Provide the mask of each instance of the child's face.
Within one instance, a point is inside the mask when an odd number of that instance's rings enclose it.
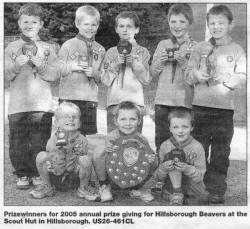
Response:
[[[65,131],[69,131],[70,132],[78,130],[80,127],[80,117],[78,111],[74,109],[67,107],[65,108],[64,108],[60,115],[56,120],[56,126],[60,128]]]
[[[224,15],[221,14],[217,15],[211,15],[210,13],[208,20],[208,26],[211,36],[215,38],[216,39],[220,39],[224,38],[228,36],[228,34],[232,28],[233,26],[231,22],[230,24],[228,18]]]
[[[37,16],[21,15],[18,21],[18,24],[20,28],[22,33],[26,36],[30,38],[36,37],[39,31],[43,26],[43,21],[40,20],[40,17]]]
[[[78,28],[80,34],[84,36],[85,38],[90,39],[94,37],[97,32],[99,25],[99,24],[96,18],[92,16],[88,15],[84,15],[82,19],[76,23],[76,27]]]
[[[127,135],[134,134],[132,133],[136,132],[139,124],[139,120],[138,115],[136,111],[137,110],[119,110],[118,116],[115,122],[119,130],[123,133]]]
[[[120,39],[128,40],[133,40],[135,36],[139,31],[139,28],[136,28],[133,20],[129,18],[119,18],[117,22],[117,25],[115,29],[117,34],[119,35]]]
[[[177,142],[181,143],[187,140],[190,135],[190,134],[193,129],[192,125],[191,124],[191,120],[188,118],[181,118],[173,117],[170,122],[170,131]]]
[[[169,24],[170,30],[173,36],[175,36],[177,38],[181,38],[187,33],[188,33],[190,25],[188,20],[187,20],[183,14],[178,14],[176,15],[172,14],[169,19]]]

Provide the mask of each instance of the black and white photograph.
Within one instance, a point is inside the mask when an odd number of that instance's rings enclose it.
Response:
[[[152,1],[104,2],[58,2],[9,2],[2,2],[2,96],[2,122],[3,126],[2,141],[2,228],[85,227],[137,228],[142,226],[149,228],[157,224],[162,228],[168,225],[172,228],[237,228],[249,228],[248,187],[247,101],[248,3],[244,1],[232,2]]]

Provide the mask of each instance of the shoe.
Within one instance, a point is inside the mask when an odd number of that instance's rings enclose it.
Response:
[[[163,189],[164,182],[160,181],[156,182],[155,186],[151,188],[151,193],[156,194],[161,194]]]
[[[40,176],[36,177],[32,177],[31,180],[31,181],[34,186],[37,186],[42,185],[43,182]]]
[[[29,189],[30,188],[30,184],[29,179],[27,176],[22,177],[18,178],[17,183],[17,188],[20,189]]]
[[[94,201],[96,202],[101,200],[100,196],[93,191],[95,190],[91,190],[87,185],[87,187],[81,188],[80,187],[77,189],[77,193],[76,193],[78,197],[83,198],[89,201]]]
[[[225,202],[225,200],[224,195],[213,194],[209,194],[209,203],[214,204],[224,204]]]
[[[184,197],[183,193],[174,193],[170,195],[170,205],[175,206],[182,206],[184,201]]]
[[[113,199],[112,192],[111,194],[111,189],[110,185],[105,185],[105,184],[101,186],[100,185],[99,192],[101,200],[101,202],[105,202],[112,201]]]
[[[132,198],[136,198],[140,199],[145,202],[151,202],[154,198],[154,197],[150,192],[149,190],[143,190],[137,189],[139,190],[131,190],[129,193],[130,197]]]
[[[33,198],[37,199],[41,199],[46,197],[50,197],[55,195],[55,188],[46,184],[42,184],[38,186],[30,192],[29,193]]]

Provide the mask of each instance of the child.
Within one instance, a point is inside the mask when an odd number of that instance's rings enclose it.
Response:
[[[220,203],[224,203],[224,197],[227,187],[226,180],[229,163],[230,145],[233,135],[233,118],[234,108],[233,104],[234,90],[245,80],[246,74],[246,58],[243,49],[237,44],[233,42],[229,34],[233,26],[233,16],[229,8],[223,5],[216,5],[210,9],[207,15],[207,22],[210,33],[212,37],[210,40],[199,43],[192,53],[187,71],[186,78],[187,82],[191,85],[195,85],[195,90],[193,104],[195,119],[194,137],[201,142],[205,150],[207,160],[209,155],[209,149],[211,146],[210,160],[207,164],[207,171],[204,178],[205,185],[210,194],[210,202],[215,204]]]
[[[52,135],[47,144],[46,151],[43,151],[38,154],[36,160],[37,169],[42,179],[43,183],[35,189],[30,192],[33,198],[37,198],[39,199],[55,195],[55,189],[51,183],[49,173],[52,173],[57,176],[62,176],[62,183],[68,173],[73,172],[79,174],[80,181],[80,185],[77,191],[77,195],[82,198],[84,198],[89,201],[96,201],[99,197],[88,189],[88,184],[92,169],[92,161],[87,152],[87,139],[80,133],[79,129],[81,124],[80,119],[81,114],[79,108],[75,104],[68,102],[62,102],[57,109],[55,113],[55,126],[59,129]],[[56,162],[54,158],[58,158]]]
[[[59,102],[68,101],[77,104],[81,111],[81,125],[80,130],[83,135],[93,134],[97,133],[96,116],[98,96],[98,84],[100,80],[100,67],[105,54],[105,49],[95,41],[95,35],[99,26],[100,20],[100,15],[97,9],[92,6],[86,5],[78,8],[76,11],[75,24],[79,31],[79,33],[73,38],[65,42],[62,46],[59,52],[59,57],[62,62],[60,71],[61,75],[59,91]]]
[[[171,6],[168,12],[168,19],[170,30],[172,37],[169,39],[161,41],[158,45],[153,57],[152,64],[150,68],[150,72],[153,77],[159,77],[155,100],[155,141],[157,154],[159,152],[160,146],[163,142],[171,136],[169,129],[168,116],[169,112],[176,107],[180,106],[184,107],[191,108],[193,92],[193,87],[187,84],[184,79],[184,71],[185,71],[190,53],[193,47],[196,43],[189,35],[189,31],[190,27],[193,22],[193,13],[191,7],[185,3],[178,3]],[[171,52],[175,54],[171,57]]]
[[[203,181],[203,176],[206,170],[205,157],[205,153],[202,145],[191,136],[193,117],[191,111],[187,108],[176,108],[170,112],[168,117],[170,125],[169,129],[172,134],[172,137],[162,143],[159,153],[160,159],[160,165],[156,172],[156,176],[159,183],[163,185],[166,180],[166,188],[169,193],[170,191],[170,205],[183,205],[184,194],[199,200],[203,200],[205,195],[205,187]]]
[[[51,134],[52,116],[52,106],[51,81],[55,81],[57,77],[56,71],[57,61],[56,55],[51,45],[40,40],[38,33],[43,26],[42,15],[43,10],[39,4],[24,4],[19,11],[18,25],[22,33],[20,39],[10,43],[5,50],[5,78],[10,81],[9,116],[9,127],[10,131],[9,138],[9,142],[10,146],[9,151],[11,162],[15,170],[14,174],[18,177],[17,188],[22,189],[30,188],[30,184],[37,185],[41,183],[35,163],[35,158],[40,151],[45,150],[46,144]]]
[[[105,162],[106,154],[114,152],[118,148],[110,142],[122,136],[130,136],[137,135],[145,141],[147,141],[138,131],[138,126],[140,125],[141,119],[140,108],[132,102],[128,101],[124,101],[118,105],[115,115],[115,123],[117,128],[109,133],[107,137],[107,141],[105,150],[103,154],[100,158],[95,158],[94,163],[97,176],[99,180],[100,186],[99,194],[102,202],[109,201],[113,199],[109,182],[107,178],[107,175],[105,167]],[[130,196],[133,198],[139,198],[146,202],[152,201],[154,197],[151,194],[146,188],[140,187],[140,188],[130,190]],[[152,171],[157,161],[155,155],[153,155],[148,157],[148,161],[151,165]]]
[[[107,102],[107,128],[109,132],[116,128],[114,121],[114,112],[120,102],[125,101],[131,101],[143,108],[144,104],[143,84],[148,84],[150,81],[149,67],[148,62],[150,58],[150,55],[147,49],[137,44],[134,36],[139,33],[139,19],[136,13],[131,11],[123,11],[116,18],[116,23],[115,28],[116,32],[119,36],[121,41],[128,42],[132,47],[131,53],[126,54],[128,55],[119,54],[118,47],[113,47],[108,50],[104,62],[104,70],[101,77],[102,82],[108,87]],[[141,132],[142,128],[142,121],[138,130]]]

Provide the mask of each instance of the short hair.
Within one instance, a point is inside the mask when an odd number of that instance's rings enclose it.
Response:
[[[212,15],[224,15],[228,20],[230,25],[232,23],[233,19],[233,15],[231,11],[227,6],[223,5],[216,5],[211,8],[210,9],[207,14],[207,22],[209,22],[209,16]]]
[[[134,24],[135,27],[138,28],[140,27],[140,20],[137,14],[135,13],[137,12],[131,11],[124,11],[120,13],[116,16],[115,21],[115,25],[117,28],[118,24],[118,20],[121,18],[125,19],[128,18],[132,20],[133,20]]]
[[[169,125],[173,117],[174,118],[186,118],[190,119],[192,127],[194,123],[194,115],[192,110],[188,108],[182,107],[177,107],[170,111],[170,112],[168,116]]]
[[[121,102],[118,106],[115,111],[115,117],[117,120],[119,113],[119,111],[122,110],[135,110],[138,117],[139,122],[141,119],[141,110],[139,106],[134,103],[130,101],[124,101],[122,102]]]
[[[77,24],[81,21],[84,16],[84,15],[88,15],[96,18],[96,19],[99,24],[100,20],[100,14],[98,10],[94,7],[89,5],[85,5],[80,7],[76,10],[75,15],[75,23]]]
[[[42,7],[38,4],[32,3],[27,3],[29,4],[24,4],[24,5],[20,7],[18,15],[19,19],[22,15],[35,16],[39,17],[42,21],[44,14],[43,16],[43,11]]]
[[[194,21],[193,13],[192,9],[189,4],[185,3],[178,3],[174,4],[169,8],[168,13],[168,21],[169,21],[171,16],[174,15],[183,14],[186,19],[188,20],[189,24],[192,24]]]
[[[80,118],[81,114],[81,112],[78,106],[73,103],[64,101],[65,102],[63,102],[60,104],[59,105],[55,111],[54,116],[55,114],[55,119],[58,120],[63,112],[65,108],[69,108],[73,110],[77,111],[77,112]]]

